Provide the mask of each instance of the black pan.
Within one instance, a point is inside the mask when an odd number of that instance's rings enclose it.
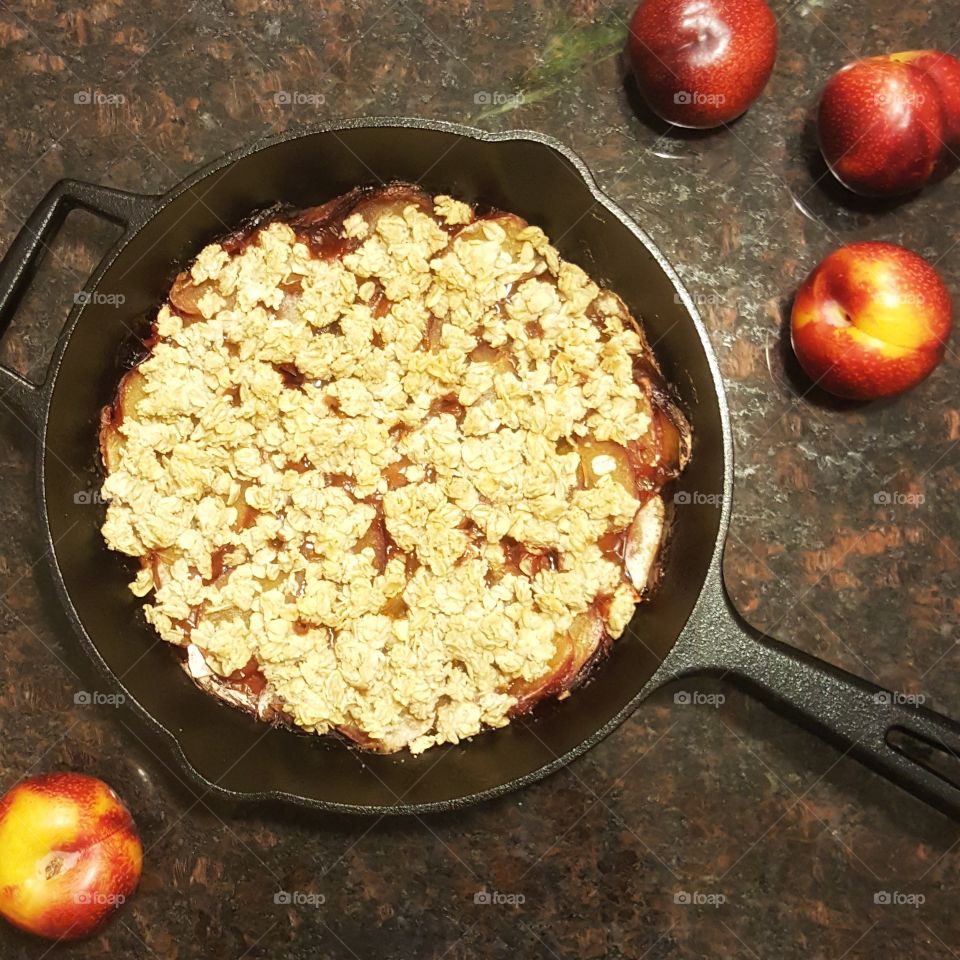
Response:
[[[721,561],[732,493],[732,447],[726,400],[713,351],[690,297],[649,238],[599,190],[581,160],[554,140],[531,132],[493,134],[449,124],[405,119],[366,119],[282,136],[218,160],[161,196],[142,196],[75,181],[58,182],[35,210],[0,265],[0,318],[6,322],[48,242],[69,209],[80,207],[125,226],[124,235],[101,264],[70,313],[43,385],[33,385],[11,371],[0,369],[4,399],[37,433],[39,497],[57,592],[85,649],[143,716],[167,737],[188,771],[208,787],[233,798],[282,799],[329,810],[408,813],[456,808],[534,782],[578,756],[612,731],[655,689],[682,676],[710,673],[738,681],[916,795],[960,818],[960,774],[947,768],[960,749],[959,724],[928,710],[906,706],[887,691],[753,631],[731,607],[722,581]],[[565,701],[542,704],[532,716],[459,745],[435,747],[419,757],[368,755],[335,741],[266,726],[201,692],[180,669],[173,651],[148,628],[129,590],[130,566],[104,547],[99,531],[104,509],[95,502],[101,478],[96,450],[99,409],[109,402],[175,272],[206,243],[240,223],[251,212],[282,200],[302,208],[319,204],[357,185],[402,179],[518,214],[544,228],[565,256],[617,291],[644,322],[667,379],[676,386],[694,428],[693,460],[674,490],[674,529],[661,587],[651,602],[639,607],[629,628],[585,685]]]

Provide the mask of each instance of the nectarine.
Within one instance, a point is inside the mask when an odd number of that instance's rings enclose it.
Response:
[[[132,893],[138,884],[142,866],[142,847],[132,817],[124,804],[104,781],[80,773],[54,773],[29,778],[16,785],[0,800],[0,914],[17,926],[34,934],[53,939],[76,939],[92,934]]]
[[[792,344],[800,364],[817,385],[839,396],[857,399],[873,399],[902,392],[924,379],[941,360],[952,324],[951,297],[934,267],[915,253],[897,245],[880,242],[858,242],[843,247],[830,254],[807,277],[796,296],[791,319]]]
[[[911,192],[955,168],[960,150],[960,61],[947,54],[929,50],[905,52],[863,59],[841,68],[828,82],[821,97],[818,116],[818,134],[821,151],[830,170],[850,190],[865,195],[894,195]]]
[[[628,55],[639,90],[653,111],[668,122],[684,127],[707,128],[719,126],[738,117],[757,99],[770,77],[776,56],[777,34],[775,17],[764,0],[642,0],[630,24]]]

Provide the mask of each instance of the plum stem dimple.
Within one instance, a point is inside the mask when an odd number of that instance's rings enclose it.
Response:
[[[840,327],[847,327],[855,325],[849,312],[842,307],[835,300],[830,300],[823,305],[823,318],[825,322],[833,326]]]
[[[731,43],[731,29],[707,4],[699,4],[690,11],[688,16],[682,20],[681,27],[694,35],[692,39],[682,45],[680,49],[689,52],[694,66],[705,67],[720,60],[726,53]]]
[[[50,881],[55,879],[75,865],[79,859],[79,853],[54,850],[39,864],[39,872],[45,880]]]

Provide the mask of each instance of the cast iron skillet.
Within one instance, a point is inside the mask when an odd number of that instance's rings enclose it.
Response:
[[[278,798],[333,811],[409,813],[456,808],[534,782],[582,753],[612,731],[658,686],[682,676],[708,673],[730,677],[801,720],[893,781],[954,816],[960,817],[960,776],[942,770],[960,749],[960,725],[927,709],[906,707],[887,691],[753,631],[732,608],[721,579],[721,558],[732,493],[732,447],[725,396],[708,337],[687,292],[649,238],[599,190],[582,161],[559,143],[533,132],[494,134],[450,124],[407,119],[363,119],[288,134],[220,159],[161,196],[142,196],[66,179],[55,185],[31,216],[0,265],[0,319],[6,322],[44,249],[68,210],[79,207],[126,226],[123,237],[103,260],[68,319],[43,385],[33,385],[12,371],[0,369],[4,399],[36,431],[40,506],[58,595],[87,652],[153,726],[168,736],[188,771],[207,787],[235,798]],[[237,226],[250,212],[282,200],[301,207],[318,204],[355,186],[398,178],[516,213],[545,229],[564,255],[616,290],[643,320],[668,380],[676,386],[694,428],[693,460],[674,490],[674,529],[662,584],[653,601],[639,607],[629,629],[585,686],[564,702],[543,703],[532,716],[458,746],[437,746],[419,757],[365,755],[338,742],[265,726],[196,689],[139,613],[140,603],[127,589],[131,568],[101,543],[97,419],[148,330],[150,311],[163,299],[175,271],[207,242]]]

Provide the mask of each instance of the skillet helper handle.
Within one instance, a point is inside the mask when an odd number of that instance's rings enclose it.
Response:
[[[155,204],[156,198],[74,180],[61,180],[53,186],[29,216],[0,263],[0,337],[5,332],[20,300],[41,261],[49,243],[71,210],[81,208],[125,227],[142,222]],[[42,386],[33,383],[14,371],[0,365],[0,400],[11,403],[29,418],[34,425],[39,417]]]
[[[793,716],[843,751],[852,755],[894,783],[960,821],[960,724],[916,703],[917,698],[890,691],[760,633],[746,623],[727,601],[730,619],[727,630],[718,631],[711,672],[721,674],[755,693],[776,709]]]

